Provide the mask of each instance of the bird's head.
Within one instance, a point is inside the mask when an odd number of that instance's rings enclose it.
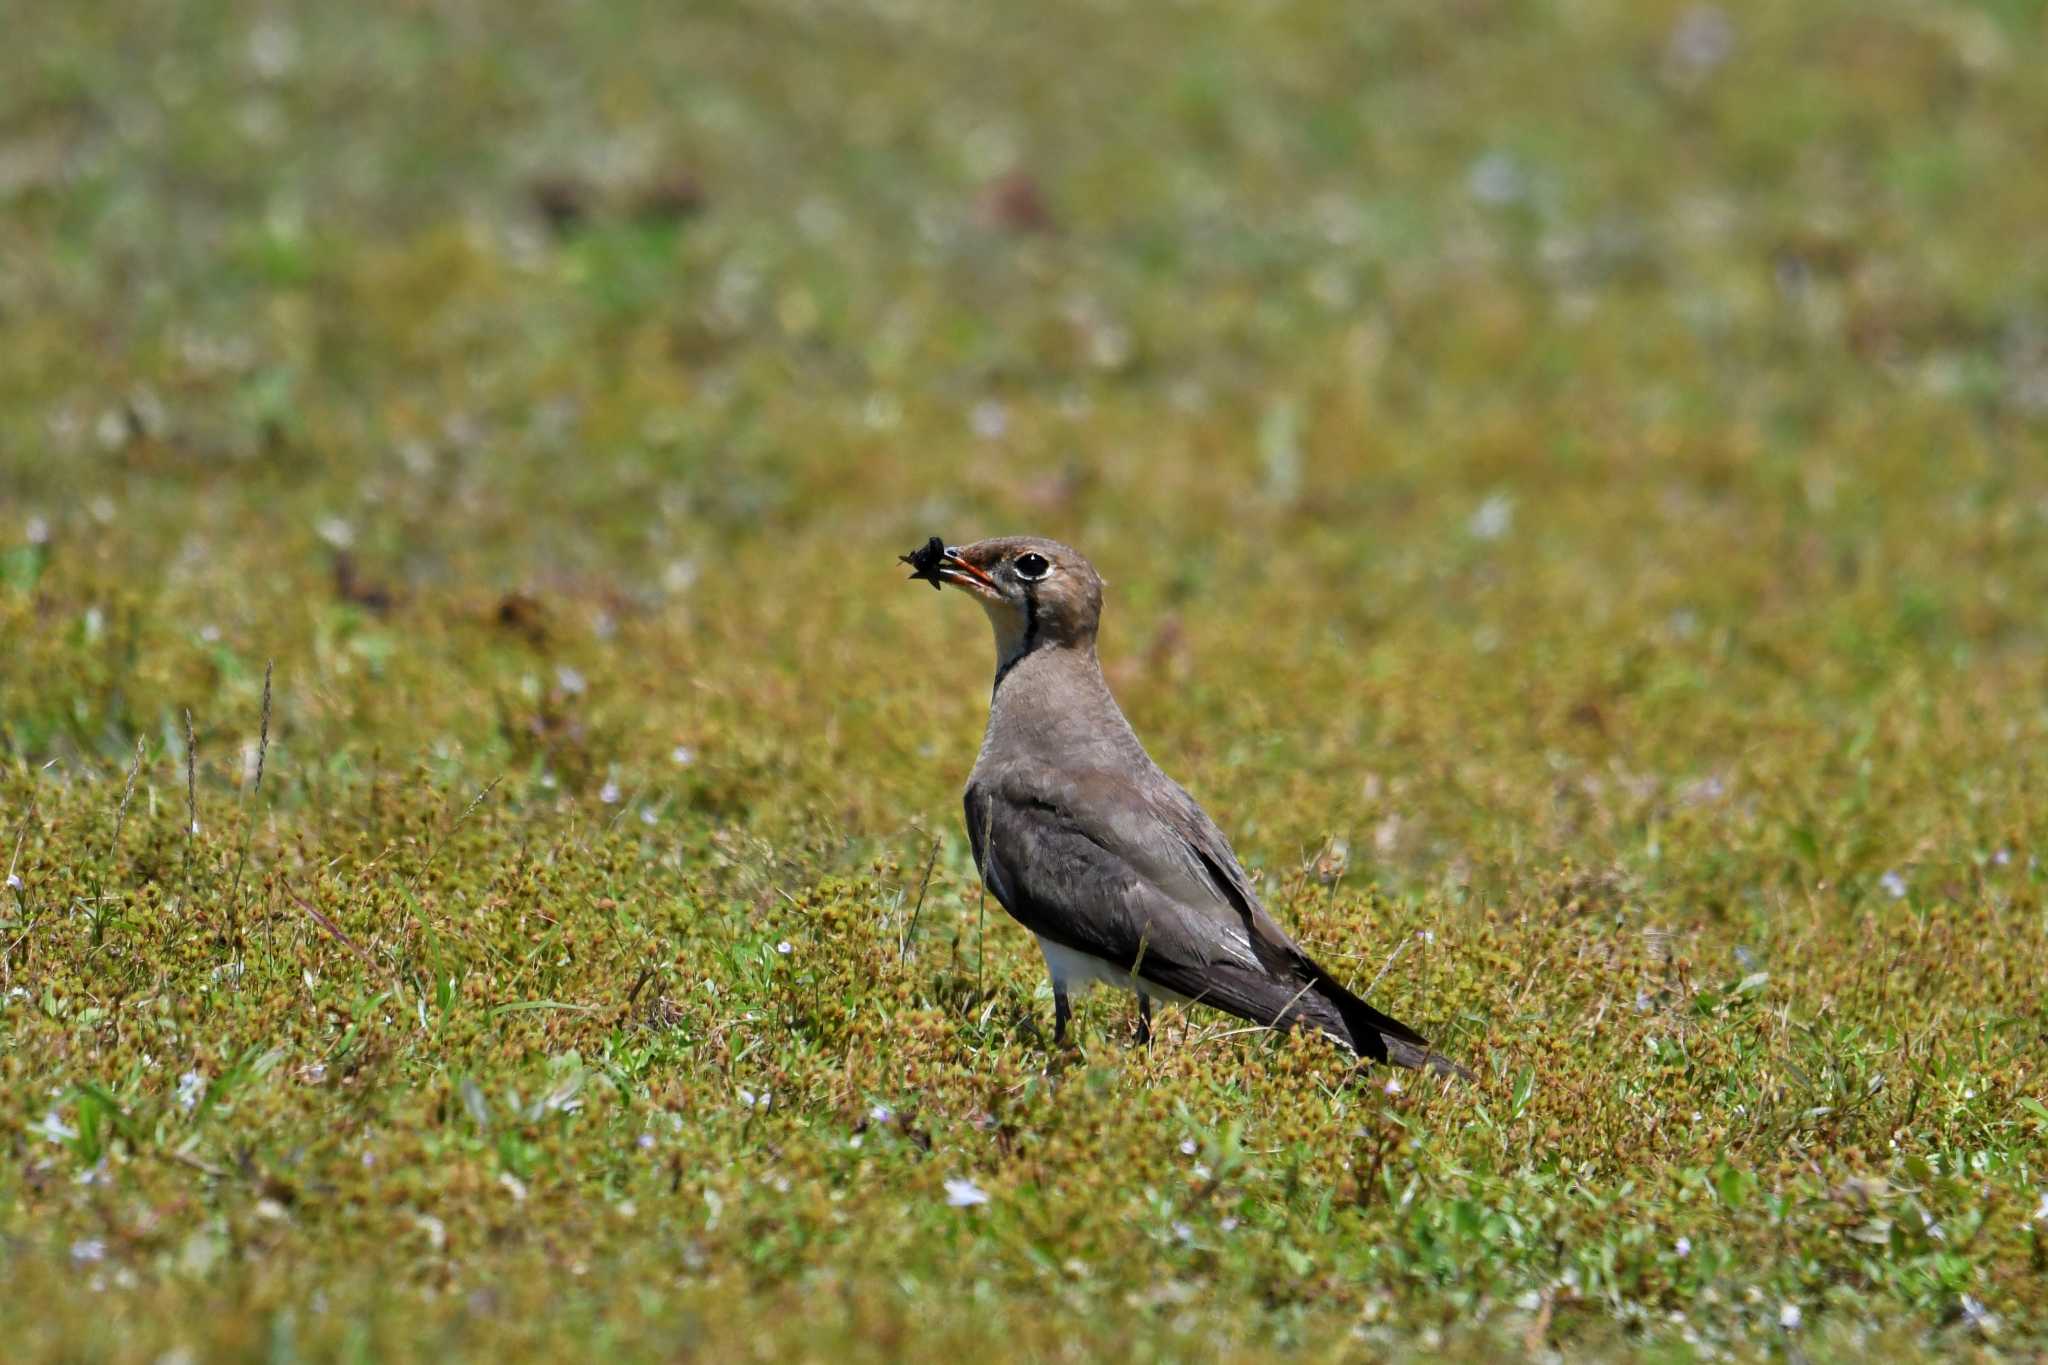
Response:
[[[1065,544],[1034,537],[1003,537],[978,541],[964,546],[946,546],[937,538],[901,559],[915,569],[912,577],[937,585],[950,584],[977,597],[996,632],[999,666],[1041,646],[1093,646],[1102,606],[1102,580],[1084,556]]]

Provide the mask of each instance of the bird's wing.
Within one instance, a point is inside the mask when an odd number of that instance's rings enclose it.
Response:
[[[1463,1070],[1432,1051],[1422,1035],[1360,1001],[1299,949],[1262,908],[1226,839],[1186,793],[1166,780],[1141,785],[1120,773],[1099,769],[1058,772],[1038,765],[1019,765],[969,785],[964,804],[970,839],[985,882],[1009,912],[1036,934],[1122,967],[1167,990],[1261,1023],[1283,1027],[1302,1022],[1329,1033],[1364,1055],[1459,1075]]]
[[[1341,1036],[1350,1039],[1357,1050],[1413,1066],[1428,1065],[1447,1074],[1465,1074],[1462,1068],[1431,1051],[1427,1040],[1414,1029],[1372,1008],[1353,994],[1295,944],[1258,901],[1248,879],[1224,835],[1184,790],[1167,780],[1160,802],[1169,809],[1169,823],[1188,845],[1220,891],[1242,913],[1261,958],[1281,979],[1314,981],[1316,998],[1306,1002],[1302,1014],[1321,1027],[1328,1027],[1320,1007],[1326,1003],[1342,1020]]]
[[[1219,833],[1208,849],[1192,838],[1175,800],[1193,806],[1176,787],[1164,801],[1123,775],[1103,768],[1060,772],[1022,765],[968,788],[965,812],[970,835],[985,882],[1007,909],[1033,931],[1065,945],[1129,968],[1189,996],[1202,995],[1166,977],[1226,965],[1251,973],[1288,976],[1286,958],[1263,930],[1270,924]],[[1291,947],[1275,925],[1279,944]]]
[[[1162,775],[1151,801],[1164,823],[1186,848],[1189,855],[1197,862],[1216,895],[1239,912],[1263,958],[1274,964],[1313,966],[1300,949],[1264,908],[1228,839],[1186,791]]]

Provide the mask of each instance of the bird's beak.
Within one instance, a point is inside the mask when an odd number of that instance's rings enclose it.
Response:
[[[947,546],[936,568],[937,576],[944,581],[982,596],[992,598],[999,597],[1000,593],[993,579],[984,571],[961,556],[956,549]]]

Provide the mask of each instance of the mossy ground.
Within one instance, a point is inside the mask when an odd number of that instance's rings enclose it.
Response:
[[[2044,710],[2048,585],[2048,19],[2037,0],[1729,5],[1445,3],[1117,6],[196,3],[117,5],[13,4],[0,69],[0,1308],[9,1359],[1277,1356],[2037,1353],[2048,1340]],[[1469,1089],[1350,1072],[1327,1048],[1169,1011],[1149,1052],[1112,999],[1085,1002],[1078,1055],[1051,1055],[1038,955],[976,887],[956,816],[991,665],[979,612],[901,580],[900,549],[1014,530],[1086,548],[1111,581],[1105,662],[1141,734],[1233,835],[1283,924],[1481,1075]]]

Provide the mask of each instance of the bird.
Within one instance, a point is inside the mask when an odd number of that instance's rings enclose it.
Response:
[[[1096,653],[1105,582],[1079,550],[1040,537],[999,537],[953,547],[936,536],[902,558],[914,580],[955,587],[978,599],[994,629],[996,663],[986,731],[962,798],[967,833],[983,886],[1036,938],[1054,988],[1054,1046],[1065,1045],[1073,994],[1099,983],[1136,993],[1139,1043],[1150,1043],[1152,1002],[1199,1003],[1272,1029],[1313,1028],[1363,1058],[1469,1079],[1470,1072],[1436,1050],[1419,1032],[1366,1004],[1311,958],[1267,912],[1228,840],[1196,801],[1152,760],[1111,694]]]

